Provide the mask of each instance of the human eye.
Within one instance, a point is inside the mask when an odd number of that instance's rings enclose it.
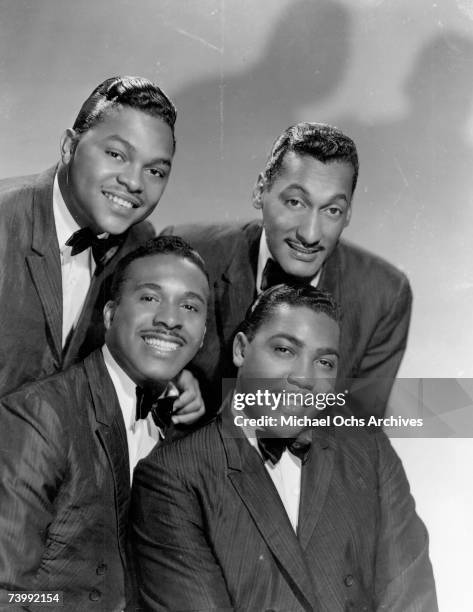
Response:
[[[317,358],[316,365],[320,367],[327,370],[333,370],[336,364],[335,360],[323,357],[318,359]]]
[[[152,167],[154,168],[149,168],[148,167],[147,172],[150,176],[158,178],[164,178],[167,176],[167,172],[161,168],[156,168]]]
[[[294,354],[294,350],[291,348],[287,346],[283,345],[276,345],[272,348],[276,354],[281,357],[288,358],[292,357]]]
[[[325,209],[326,214],[330,217],[335,219],[339,218],[343,215],[344,211],[341,207],[337,206],[330,206]]]
[[[118,161],[119,160],[124,161],[125,157],[124,154],[119,151],[112,149],[106,149],[105,151],[106,155],[107,155],[113,159]]]
[[[304,207],[305,205],[303,201],[297,198],[288,198],[285,200],[285,204],[288,208],[293,209],[299,209]]]
[[[194,304],[190,303],[184,303],[182,306],[184,309],[190,312],[198,313],[199,312],[199,308]]]
[[[140,301],[146,303],[157,302],[159,301],[157,296],[155,295],[146,293],[140,296]]]

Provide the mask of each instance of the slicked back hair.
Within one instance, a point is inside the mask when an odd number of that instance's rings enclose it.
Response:
[[[119,261],[114,271],[111,288],[111,301],[119,302],[121,295],[121,288],[126,279],[126,270],[135,260],[144,258],[149,256],[170,254],[189,261],[198,267],[209,281],[209,278],[204,261],[197,251],[190,246],[187,242],[178,236],[161,236],[151,239],[133,251],[129,253]]]
[[[281,284],[272,287],[260,294],[248,311],[243,322],[240,325],[237,331],[242,331],[251,342],[260,326],[273,316],[279,306],[286,305],[293,307],[306,307],[316,313],[321,313],[325,314],[339,324],[341,317],[340,309],[335,301],[329,293],[317,289],[309,285],[289,285]]]
[[[173,104],[163,91],[154,83],[146,78],[131,76],[118,76],[107,79],[95,88],[83,104],[73,124],[73,129],[77,134],[81,134],[89,130],[102,120],[105,114],[112,109],[122,106],[139,110],[147,114],[160,119],[166,123],[171,129],[175,148],[174,128],[176,119],[176,110]]]
[[[263,173],[266,189],[270,189],[282,166],[287,153],[292,152],[304,156],[309,156],[323,163],[340,162],[345,162],[351,165],[354,169],[352,188],[352,193],[354,192],[358,178],[359,164],[357,150],[354,141],[337,128],[329,125],[318,123],[301,122],[286,129],[274,143]]]

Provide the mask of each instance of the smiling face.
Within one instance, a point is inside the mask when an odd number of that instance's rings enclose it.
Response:
[[[209,290],[206,276],[193,262],[173,254],[156,254],[133,260],[126,269],[118,301],[109,301],[104,310],[106,333],[105,341],[115,360],[137,385],[164,388],[192,359],[200,347],[204,336]]]
[[[290,152],[285,155],[280,171],[269,188],[264,186],[264,179],[260,177],[254,205],[262,211],[268,247],[273,257],[288,274],[303,278],[313,278],[319,271],[324,262],[333,250],[343,230],[348,224],[351,212],[351,201],[354,170],[350,163],[335,161],[323,163],[310,156]]]
[[[251,341],[240,331],[234,342],[234,363],[239,368],[237,386],[239,392],[253,393],[264,385],[271,393],[294,392],[306,397],[312,394],[333,392],[338,366],[339,325],[325,313],[315,311],[306,306],[292,306],[280,303],[258,328]],[[313,417],[320,413],[314,405],[293,405],[287,406],[279,406],[277,411],[258,407],[245,407],[245,413],[251,417],[257,417],[264,413],[276,417],[282,414]],[[270,430],[275,435],[286,437],[294,437],[299,432],[293,427],[279,423]]]
[[[59,173],[59,184],[66,204],[73,217],[81,227],[89,227],[97,234],[105,233],[120,234],[149,215],[158,204],[168,180],[174,151],[173,131],[163,120],[132,108],[120,107],[106,111],[103,118],[92,128],[77,136],[73,130],[67,130],[61,141],[62,163]]]

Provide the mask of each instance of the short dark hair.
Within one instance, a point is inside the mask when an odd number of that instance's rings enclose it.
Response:
[[[289,285],[281,284],[272,287],[260,294],[248,311],[243,322],[240,325],[237,331],[245,334],[250,341],[253,339],[260,326],[272,316],[277,308],[281,305],[287,305],[295,307],[306,307],[317,313],[324,313],[339,325],[341,316],[339,307],[333,298],[329,293],[319,290],[309,285]]]
[[[270,188],[281,169],[286,154],[291,151],[297,154],[310,156],[323,163],[338,162],[346,162],[352,165],[354,171],[352,187],[354,193],[358,177],[359,165],[357,150],[354,141],[337,128],[329,125],[318,123],[301,122],[286,129],[274,143],[263,173],[266,188]]]
[[[198,267],[209,281],[209,278],[204,261],[197,251],[190,246],[187,242],[178,236],[163,235],[158,237],[151,239],[133,251],[129,253],[120,260],[117,265],[114,272],[111,285],[110,297],[113,301],[118,302],[121,294],[121,287],[125,279],[125,274],[127,269],[134,260],[160,254],[171,254],[183,259],[187,259]]]
[[[83,104],[73,124],[73,129],[77,134],[81,134],[89,130],[102,120],[105,113],[112,108],[119,106],[125,106],[139,110],[152,116],[162,119],[171,129],[175,146],[174,127],[176,119],[176,110],[173,104],[163,91],[154,83],[146,78],[131,76],[117,76],[107,79],[95,88]]]

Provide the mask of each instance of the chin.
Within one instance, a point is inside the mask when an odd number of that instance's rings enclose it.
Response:
[[[285,271],[292,276],[302,278],[313,278],[319,272],[321,265],[313,266],[308,266],[304,264],[295,263],[292,261],[286,266],[282,266]]]

